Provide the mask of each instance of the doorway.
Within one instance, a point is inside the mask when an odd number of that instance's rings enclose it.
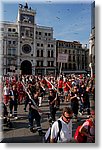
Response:
[[[21,65],[21,71],[23,75],[31,75],[32,73],[32,65],[30,61],[26,60],[22,62]]]

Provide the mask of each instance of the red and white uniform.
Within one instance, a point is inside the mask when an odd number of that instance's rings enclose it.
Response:
[[[20,104],[24,98],[24,93],[23,86],[19,81],[18,86],[18,91],[19,95],[18,98]]]
[[[9,100],[9,89],[8,85],[6,85],[3,90],[4,99],[4,103],[7,104]]]
[[[61,88],[59,89],[63,88],[63,80],[59,80],[58,83],[58,88]]]
[[[50,82],[47,82],[47,86],[49,90],[52,89],[52,84],[51,86]]]
[[[63,87],[64,92],[68,92],[69,90],[68,83],[66,82],[64,82],[64,89]]]

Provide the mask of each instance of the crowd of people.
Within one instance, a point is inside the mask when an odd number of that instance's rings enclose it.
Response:
[[[24,109],[25,113],[27,111],[27,107],[29,107],[29,113],[28,117],[29,121],[29,125],[30,131],[34,132],[33,123],[34,118],[37,126],[37,130],[40,136],[44,134],[41,125],[41,117],[38,112],[42,112],[41,107],[44,101],[46,95],[48,99],[49,109],[49,118],[51,122],[56,124],[56,114],[57,110],[60,110],[60,107],[62,103],[66,103],[66,108],[70,103],[70,112],[69,114],[69,109],[67,108],[63,110],[63,114],[60,120],[64,121],[65,122],[70,122],[72,115],[78,122],[78,115],[83,115],[85,111],[89,117],[91,115],[90,102],[90,94],[93,95],[93,99],[95,102],[95,78],[91,78],[90,76],[86,75],[74,75],[76,74],[64,75],[62,74],[57,76],[51,75],[47,75],[43,76],[39,75],[33,75],[7,76],[7,75],[2,78],[0,85],[2,90],[1,101],[2,102],[8,107],[9,111],[9,116],[18,119],[18,105],[24,103]],[[54,142],[53,138],[54,138],[56,131],[51,131],[51,142]],[[62,141],[66,142],[71,140],[64,140],[63,135],[61,141]],[[57,128],[53,126],[54,130]],[[71,117],[69,118],[70,113]],[[62,130],[65,127],[63,126]]]

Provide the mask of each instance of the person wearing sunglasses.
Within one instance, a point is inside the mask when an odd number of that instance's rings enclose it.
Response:
[[[67,143],[71,142],[72,138],[72,120],[73,112],[71,108],[69,107],[64,107],[62,113],[61,117],[57,120],[60,120],[61,124],[62,128],[61,126],[60,134],[57,140],[57,143]],[[56,120],[53,124],[51,130],[50,143],[56,143],[56,139],[58,135],[59,130],[58,125],[58,121]]]

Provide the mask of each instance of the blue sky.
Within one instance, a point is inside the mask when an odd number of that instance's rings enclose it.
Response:
[[[89,44],[89,38],[91,30],[91,3],[93,3],[89,0],[88,2],[82,0],[82,1],[75,2],[69,1],[63,2],[60,1],[58,2],[50,0],[46,1],[48,0],[42,2],[42,1],[38,3],[34,1],[35,0],[29,2],[30,1],[24,0],[26,1],[20,0],[16,3],[15,1],[7,2],[5,1],[1,4],[3,4],[3,8],[2,13],[3,17],[3,21],[11,21],[15,22],[16,20],[18,8],[18,4],[21,3],[25,6],[25,2],[28,2],[28,5],[30,7],[35,10],[36,10],[36,19],[35,17],[36,24],[43,26],[52,27],[53,27],[54,33],[54,38],[58,39],[56,40],[74,41],[74,40],[79,41],[83,44]]]

